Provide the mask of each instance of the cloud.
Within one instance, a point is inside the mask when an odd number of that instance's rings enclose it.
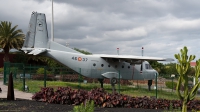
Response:
[[[144,28],[133,28],[135,29],[122,30],[108,31],[104,33],[104,37],[108,39],[105,40],[110,40],[117,41],[121,40],[125,41],[128,40],[133,39],[135,40],[148,35],[147,34],[147,33]]]
[[[148,56],[165,57],[174,58],[174,54],[179,52],[180,48],[187,46],[189,49],[189,53],[197,56],[197,59],[200,58],[200,53],[198,44],[200,37],[200,6],[199,8],[200,1],[196,0],[120,0],[88,0],[85,2],[78,0],[54,0],[54,29],[55,41],[64,45],[68,42],[70,46],[86,50],[93,53],[116,54],[116,48],[120,48],[120,54],[141,55],[141,48],[144,47],[144,55]],[[31,13],[35,11],[46,14],[49,36],[51,36],[50,32],[51,30],[51,0],[19,0],[17,1],[7,0],[0,4],[0,21],[11,21],[15,25],[19,25],[18,28],[22,29],[26,34]]]

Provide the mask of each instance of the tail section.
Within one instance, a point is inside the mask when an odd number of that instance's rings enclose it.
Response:
[[[48,34],[46,20],[45,14],[34,12],[33,12],[31,16],[31,18],[29,24],[29,31],[27,33],[25,41],[23,47],[26,48],[47,48],[48,46]]]
[[[41,13],[33,12],[31,16],[31,18],[29,24],[29,31],[27,33],[22,49],[26,53],[28,52],[30,54],[36,55],[47,51],[47,49],[54,50],[56,50],[68,52],[78,53],[80,53],[68,47],[62,45],[50,40],[48,36],[47,24],[46,23],[46,18],[45,14]]]

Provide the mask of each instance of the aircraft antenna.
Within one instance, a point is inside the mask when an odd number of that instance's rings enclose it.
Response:
[[[52,13],[51,26],[51,40],[54,41],[54,21],[53,8],[53,0],[52,1]]]
[[[143,50],[144,48],[142,46],[142,57],[143,55]]]
[[[119,56],[119,48],[117,48],[117,53]]]

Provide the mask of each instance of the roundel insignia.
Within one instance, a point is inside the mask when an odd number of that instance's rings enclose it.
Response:
[[[78,57],[78,61],[82,61],[82,58],[80,57]]]

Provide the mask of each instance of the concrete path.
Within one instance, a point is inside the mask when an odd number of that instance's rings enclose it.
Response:
[[[14,89],[15,100],[17,98],[21,99],[32,100],[32,98],[33,94],[31,93],[24,92]],[[0,80],[0,87],[2,90],[2,92],[0,94],[0,98],[7,98],[7,96],[8,86],[4,85],[2,80]]]

